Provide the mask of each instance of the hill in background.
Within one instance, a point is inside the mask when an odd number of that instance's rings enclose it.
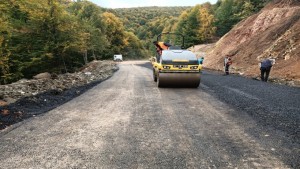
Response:
[[[191,9],[193,7],[157,7],[153,6],[155,7],[148,7],[128,8],[124,8],[114,9],[113,11],[122,21],[127,31],[131,31],[137,35],[141,40],[144,40],[148,38],[152,38],[153,36],[158,34],[162,32],[165,28],[170,20],[176,20],[182,13],[184,11],[188,9]]]
[[[275,0],[264,8],[258,13],[251,16],[237,24],[235,27],[218,41],[213,49],[207,54],[204,65],[206,67],[214,69],[223,70],[223,61],[225,54],[231,54],[234,62],[232,66],[234,72],[246,75],[247,76],[255,77],[259,76],[260,72],[258,64],[262,59],[270,56],[270,55],[276,59],[276,63],[271,70],[271,78],[276,79],[295,80],[300,82],[300,2],[297,0]]]
[[[154,51],[154,48],[152,42],[157,35],[163,32],[166,32],[174,30],[179,17],[182,13],[184,11],[193,7],[153,7],[149,7],[127,8],[121,8],[112,10],[111,12],[118,16],[123,23],[126,30],[134,33],[143,43],[146,49],[151,50],[149,51]]]

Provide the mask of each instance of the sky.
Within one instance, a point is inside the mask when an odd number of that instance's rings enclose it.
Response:
[[[88,0],[102,7],[109,8],[126,8],[135,7],[154,6],[194,6],[197,4],[201,4],[207,2],[211,2],[209,3],[214,4],[218,1],[216,0]]]

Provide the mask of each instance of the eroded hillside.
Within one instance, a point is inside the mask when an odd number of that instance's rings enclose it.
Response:
[[[300,2],[297,0],[275,0],[258,13],[249,17],[238,24],[228,33],[218,41],[214,49],[207,54],[204,65],[209,68],[221,70],[223,69],[223,59],[226,54],[231,54],[234,61],[232,66],[232,70],[237,73],[243,74],[247,76],[255,77],[259,76],[260,73],[258,65],[261,59],[271,56],[277,60],[271,72],[271,79],[282,79],[287,80],[300,81]]]

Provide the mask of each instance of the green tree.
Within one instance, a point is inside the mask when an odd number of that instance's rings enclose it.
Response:
[[[223,0],[220,5],[216,11],[215,15],[216,19],[215,26],[217,27],[217,31],[216,32],[218,36],[222,36],[228,32],[239,20],[235,15],[234,10],[235,5],[234,0]]]
[[[187,20],[186,24],[187,28],[184,33],[186,42],[185,46],[187,47],[192,46],[192,45],[201,43],[201,41],[198,36],[198,31],[200,27],[201,24],[199,18],[201,5],[197,5],[188,13]]]
[[[254,6],[250,1],[246,1],[242,6],[242,7],[241,11],[237,14],[236,15],[237,17],[241,19],[245,19],[246,18],[252,14],[253,14],[254,10]]]
[[[4,84],[9,82],[10,81],[10,77],[9,62],[9,58],[11,54],[10,50],[9,49],[9,43],[11,35],[11,31],[10,33],[11,28],[7,17],[4,12],[4,4],[0,4],[0,46],[0,84],[4,83]]]
[[[77,17],[77,22],[79,23],[78,27],[77,32],[79,39],[77,43],[79,51],[84,55],[88,53],[91,53],[91,58],[94,59],[101,59],[103,55],[102,53],[107,46],[108,42],[107,42],[105,34],[106,30],[106,25],[103,20],[102,14],[103,12],[101,8],[90,2],[86,1],[77,1],[79,2],[72,3],[70,7],[68,9],[71,13]]]
[[[177,33],[182,33],[185,37],[185,47],[189,47],[193,45],[202,43],[206,41],[211,38],[214,34],[215,32],[215,28],[213,25],[214,17],[213,15],[209,13],[208,9],[200,5],[197,5],[189,11],[183,12],[179,18],[179,19],[176,30]],[[177,39],[177,43],[179,40],[181,39]]]
[[[59,0],[45,0],[41,1],[35,0],[30,0],[28,1],[24,1],[19,4],[24,13],[28,14],[28,20],[26,26],[24,23],[23,29],[27,29],[29,31],[21,32],[15,38],[15,40],[20,40],[17,51],[20,55],[16,55],[16,59],[21,57],[22,64],[21,65],[21,69],[25,76],[26,77],[30,77],[35,74],[40,72],[47,71],[55,71],[60,72],[63,68],[66,72],[66,67],[65,60],[63,57],[68,48],[70,47],[72,42],[76,37],[69,34],[73,32],[68,30],[74,26],[74,18],[73,18],[66,12],[65,7]],[[53,67],[54,64],[57,67]]]
[[[222,36],[232,29],[232,27],[240,21],[261,10],[267,3],[271,1],[272,0],[218,0],[216,4],[215,4],[213,8],[215,12],[214,14],[215,16],[215,25],[217,28],[217,32],[216,30],[217,35],[221,37]]]
[[[13,35],[14,35],[16,31],[14,31],[20,27],[20,26],[19,22],[24,21],[22,22],[26,21],[26,14],[22,13],[19,8],[21,8],[15,4],[19,1],[11,0],[7,0],[9,1],[0,1],[0,48],[0,83],[3,84],[9,83],[16,80],[23,75],[19,72],[13,70],[18,68],[14,66],[16,65],[13,63],[18,61],[14,60],[13,59],[14,50]]]
[[[214,36],[216,29],[217,28],[213,26],[214,21],[214,17],[213,15],[209,13],[209,9],[206,8],[202,6],[200,8],[200,12],[198,20],[199,20],[201,24],[199,30],[198,35],[197,37],[201,40],[199,41],[204,42],[210,39]]]
[[[188,15],[188,11],[185,11],[180,15],[179,20],[176,27],[176,33],[186,35],[186,31],[187,33],[189,29],[187,23]],[[181,43],[181,39],[182,38],[178,37],[176,38],[176,42],[174,43],[179,44]]]
[[[136,59],[141,58],[145,58],[148,54],[146,50],[144,48],[140,40],[131,32],[125,32],[125,36],[126,38],[125,42],[125,46],[122,52],[122,55],[123,53],[125,59],[127,58]]]
[[[76,22],[75,17],[71,16],[66,10],[67,1],[57,0],[45,0],[41,1],[37,0],[21,0],[17,1],[13,0],[9,0],[9,10],[5,13],[10,16],[11,27],[13,27],[11,35],[10,46],[11,55],[9,59],[10,72],[12,72],[12,77],[16,80],[23,77],[29,78],[38,73],[47,71],[50,72],[59,72],[67,67],[65,57],[73,46],[72,42],[76,42],[77,36],[72,28],[76,27]]]
[[[191,8],[189,7],[144,7],[140,8],[127,8],[112,10],[110,12],[114,13],[123,21],[126,31],[133,32],[141,41],[146,50],[151,51],[154,55],[155,51],[152,42],[159,33],[170,31],[175,31],[175,30],[179,15],[185,10]]]
[[[109,45],[105,52],[106,53],[105,58],[110,58],[115,54],[121,53],[121,52],[125,46],[125,32],[124,27],[122,23],[113,13],[105,12],[102,15],[104,22],[107,26],[106,37],[108,41]]]
[[[253,12],[257,12],[261,10],[266,4],[272,1],[273,0],[249,0],[252,5],[254,8],[253,7]]]

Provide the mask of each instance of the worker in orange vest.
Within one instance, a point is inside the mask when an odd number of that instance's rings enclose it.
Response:
[[[171,45],[168,43],[155,41],[153,43],[156,47],[156,49],[159,54],[160,56],[161,54],[163,49],[164,50],[168,50]]]
[[[229,75],[229,68],[232,63],[232,61],[231,57],[227,54],[224,60],[225,75]]]

